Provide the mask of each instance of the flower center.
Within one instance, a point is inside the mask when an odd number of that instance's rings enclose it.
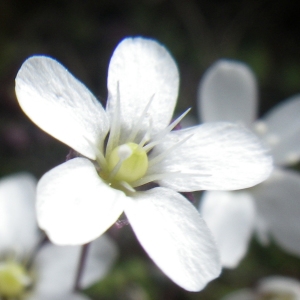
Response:
[[[146,151],[136,143],[130,142],[119,146],[113,149],[111,153],[107,159],[108,166],[108,170],[110,173],[110,178],[118,181],[124,181],[130,183],[140,179],[144,176],[148,168],[148,159]]]
[[[10,261],[8,262],[4,262],[0,263],[0,297],[12,298],[21,296],[24,291],[25,291],[26,287],[30,285],[31,281],[29,276],[23,266],[14,262]]]

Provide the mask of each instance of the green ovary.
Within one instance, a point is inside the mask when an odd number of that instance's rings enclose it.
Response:
[[[5,262],[0,264],[0,297],[8,297],[6,298],[20,297],[30,283],[30,279],[23,266],[14,262]]]
[[[113,179],[119,181],[124,181],[130,183],[140,179],[144,176],[148,168],[148,160],[147,153],[140,147],[134,143],[129,143],[121,145],[115,148],[107,159],[108,163],[108,170],[113,173],[117,170],[116,174],[114,174]]]

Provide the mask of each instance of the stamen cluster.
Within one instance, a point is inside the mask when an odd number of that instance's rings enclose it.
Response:
[[[114,112],[111,122],[111,126],[104,156],[98,149],[97,154],[97,161],[100,167],[99,175],[103,179],[112,187],[123,191],[126,193],[131,192],[135,192],[135,188],[153,181],[172,175],[171,173],[155,174],[150,174],[147,172],[150,167],[160,162],[171,151],[186,141],[190,136],[180,141],[165,151],[155,156],[149,156],[150,151],[157,145],[164,140],[164,137],[183,119],[190,109],[189,109],[162,131],[158,134],[152,136],[151,132],[152,126],[152,122],[150,118],[149,125],[146,132],[142,134],[142,138],[138,139],[141,124],[146,117],[148,109],[151,105],[154,95],[150,100],[139,118],[133,127],[129,136],[124,144],[119,145],[121,129],[120,96],[118,91],[118,97],[117,106]]]

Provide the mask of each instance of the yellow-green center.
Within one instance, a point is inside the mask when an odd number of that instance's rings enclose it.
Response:
[[[0,264],[0,298],[3,297],[11,298],[18,297],[22,295],[26,288],[30,283],[30,279],[25,269],[22,265],[18,264],[15,262],[4,262]]]
[[[115,181],[124,181],[130,183],[140,179],[144,176],[148,168],[148,159],[147,154],[138,144],[134,143],[126,143],[115,148],[111,153],[107,159],[108,166],[108,170]]]

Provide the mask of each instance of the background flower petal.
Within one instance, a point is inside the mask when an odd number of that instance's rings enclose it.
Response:
[[[40,237],[36,220],[35,206],[36,194],[36,179],[28,173],[19,173],[10,176],[4,177],[0,182],[0,253],[4,253],[7,251],[11,253],[11,251],[18,255],[25,256],[31,253],[31,252],[37,244]]]
[[[163,142],[154,148],[150,155],[150,159],[165,151],[178,142],[190,136],[184,143],[166,155],[163,161],[149,168],[149,174],[160,173],[173,173],[173,174],[159,181],[159,184],[179,191],[192,191],[205,189],[210,190],[230,190],[246,188],[254,185],[266,179],[270,174],[272,167],[272,160],[259,140],[255,135],[243,127],[237,124],[225,123],[209,123],[183,130],[173,131],[165,137]]]
[[[300,210],[300,203],[299,199],[300,191],[300,176],[297,172],[289,170],[276,169],[272,174],[269,179],[262,184],[252,189],[252,191],[256,201],[258,213],[262,216],[267,223],[271,234],[279,245],[287,251],[296,255],[300,256],[300,224],[299,220]]]
[[[27,297],[26,300],[42,300],[40,299],[47,300],[90,300],[90,298],[84,295],[79,293],[69,292],[70,293],[56,294],[52,294],[52,295],[41,293],[36,293]]]
[[[128,199],[128,205],[126,205],[125,212],[134,231],[138,239],[149,255],[165,274],[181,287],[189,291],[198,291],[205,287],[207,283],[218,276],[221,268],[216,247],[210,232],[202,218],[192,204],[185,198],[179,194],[171,190],[164,188],[155,188],[145,192],[137,193],[133,199]]]
[[[267,294],[265,295],[275,294],[280,295],[283,297],[285,296],[291,299],[300,299],[300,282],[297,280],[292,278],[280,276],[271,276],[266,278],[265,278],[259,282],[258,292],[261,294]]]
[[[126,38],[118,45],[113,54],[109,65],[108,76],[108,89],[109,95],[107,109],[111,114],[114,111],[117,104],[118,92],[118,85],[121,105],[122,133],[123,140],[127,137],[130,130],[136,123],[143,112],[150,99],[153,98],[151,105],[139,129],[146,131],[150,123],[154,134],[165,128],[170,122],[177,99],[179,82],[179,76],[176,64],[165,47],[153,40],[140,38]]]
[[[113,189],[101,180],[92,162],[84,158],[75,158],[51,170],[44,175],[38,183],[37,198],[37,214],[39,226],[46,231],[51,241],[57,244],[66,245],[70,245],[83,244],[91,241],[98,237],[114,223],[123,211],[125,195],[123,192]]]
[[[81,252],[81,246],[57,246],[49,243],[44,245],[38,253],[34,262],[37,279],[36,285],[34,293],[42,295],[53,295],[53,300],[55,295],[66,294],[74,289],[75,280]],[[117,250],[113,241],[107,236],[104,235],[92,242],[89,246],[82,278],[81,286],[85,288],[103,278],[108,272],[117,255]]]
[[[204,74],[200,83],[198,93],[198,104],[199,116],[203,122],[228,121],[241,123],[249,126],[256,119],[257,103],[257,85],[255,76],[251,70],[246,64],[236,61],[222,59],[213,64]]]
[[[117,257],[118,253],[117,247],[114,241],[107,235],[103,235],[92,242],[89,247],[88,252],[88,257],[87,261],[81,282],[81,287],[85,288],[89,287],[97,281],[105,277],[105,276],[109,271]]]
[[[210,191],[204,193],[201,199],[200,212],[212,233],[216,241],[220,254],[223,267],[234,268],[238,265],[241,259],[245,256],[254,227],[255,213],[255,207],[253,199],[249,193],[236,191],[236,192]]]
[[[272,154],[274,158],[274,163],[282,165],[289,165],[297,163],[300,159],[300,120],[299,116],[300,106],[300,96],[299,94],[290,98],[276,106],[266,114],[262,120],[266,125],[266,131],[264,137],[266,141],[270,146],[272,150]]]
[[[90,159],[96,159],[94,147],[101,147],[109,128],[108,122],[105,111],[101,105],[88,89],[70,73],[59,63],[53,59],[43,56],[33,56],[24,62],[16,77],[16,92],[19,103],[23,110],[35,124],[48,133]]]
[[[257,300],[257,296],[254,292],[249,289],[243,289],[236,291],[229,294],[224,297],[221,298],[221,300]]]

